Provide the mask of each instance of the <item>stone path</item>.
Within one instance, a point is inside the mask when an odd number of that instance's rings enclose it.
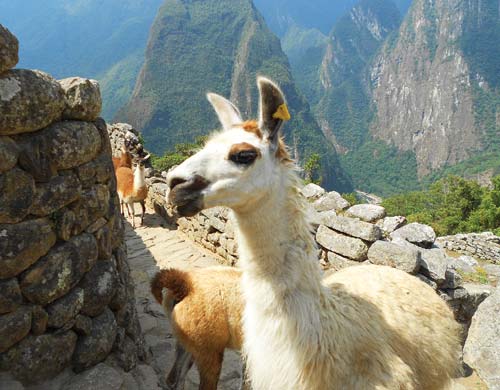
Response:
[[[145,339],[153,354],[153,367],[161,373],[162,379],[173,363],[175,342],[168,322],[161,306],[155,301],[150,292],[149,285],[151,279],[159,269],[170,267],[187,268],[205,267],[219,264],[208,252],[192,243],[173,227],[168,225],[161,217],[149,210],[144,220],[144,226],[133,229],[127,224],[125,239],[127,243],[129,264],[131,268],[131,274],[135,284],[136,306]],[[239,356],[235,351],[226,351],[219,388],[225,390],[236,390],[239,386],[241,370]],[[199,380],[197,370],[193,367],[189,373],[184,390],[194,390],[198,389]],[[155,386],[154,382],[149,386]]]

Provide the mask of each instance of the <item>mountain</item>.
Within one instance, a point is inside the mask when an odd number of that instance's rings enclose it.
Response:
[[[499,0],[446,1],[442,0],[415,0],[401,23],[395,4],[388,0],[362,0],[336,22],[329,36],[308,33],[312,37],[305,42],[299,38],[304,34],[292,26],[283,39],[299,87],[303,90],[324,133],[339,153],[342,165],[358,189],[383,195],[418,189],[450,173],[484,179],[500,172],[500,124],[499,115],[500,49]],[[296,49],[303,46],[303,53]]]
[[[316,0],[312,1],[308,0],[254,0],[256,6],[262,13],[266,21],[270,27],[278,36],[283,37],[286,33],[289,27],[295,25],[305,29],[316,29],[320,31],[324,34],[328,34],[336,20],[347,12],[356,2],[356,0]]]
[[[498,0],[471,0],[466,2],[459,0],[415,0],[397,36],[387,42],[371,67],[372,95],[376,113],[371,128],[372,136],[394,146],[399,150],[414,153],[416,159],[419,178],[459,164],[463,165],[465,172],[468,162],[498,171],[500,167],[500,84],[500,9]]]
[[[283,37],[291,26],[298,26],[303,29],[315,29],[326,35],[330,33],[333,26],[338,19],[346,14],[353,6],[357,4],[357,0],[284,0],[254,0],[256,7],[260,10],[269,26],[279,37]],[[395,0],[394,2],[402,14],[405,14],[409,7],[412,0]]]
[[[150,26],[162,0],[48,0],[44,1],[34,0],[13,1],[9,0],[0,0],[0,22],[10,29],[21,41],[19,67],[40,69],[60,78],[77,75],[94,78],[100,81],[103,98],[103,116],[110,119],[118,107],[124,104],[132,92],[136,77],[143,61],[143,54]]]
[[[288,61],[281,48],[279,39],[270,31],[261,15],[250,0],[208,0],[204,1],[166,0],[161,7],[153,24],[146,51],[145,59],[131,99],[118,113],[116,119],[130,123],[142,132],[147,146],[155,153],[161,153],[179,143],[193,140],[196,136],[206,134],[219,126],[216,117],[205,96],[206,92],[212,91],[230,98],[240,109],[244,117],[256,117],[257,104],[256,74],[268,75],[281,86],[288,100],[292,118],[285,128],[285,135],[296,156],[303,161],[315,153],[320,153],[323,183],[327,187],[345,191],[350,189],[349,183],[343,174],[334,149],[325,139],[310,110],[309,105],[297,89],[291,75]]]
[[[369,122],[371,117],[370,103],[367,84],[364,72],[367,66],[388,35],[399,27],[400,21],[400,13],[392,1],[388,0],[362,0],[335,24],[324,49],[316,79],[307,80],[308,84],[316,87],[315,93],[319,98],[310,97],[311,101],[317,100],[315,107],[315,112],[325,135],[332,141],[338,150],[344,153],[359,147],[365,139]]]

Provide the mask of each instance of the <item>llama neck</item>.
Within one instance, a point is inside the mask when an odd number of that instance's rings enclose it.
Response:
[[[245,212],[235,210],[236,228],[235,229],[241,266],[243,270],[242,289],[245,304],[243,320],[244,338],[243,350],[245,354],[252,387],[259,390],[266,389],[308,389],[301,382],[299,375],[311,364],[311,359],[319,354],[324,341],[322,337],[325,327],[331,326],[324,319],[324,305],[329,299],[329,291],[321,284],[321,273],[318,262],[315,242],[305,214],[307,207],[304,200],[299,196],[292,171],[284,180],[291,184],[282,186],[282,190],[272,191],[267,199],[260,200],[257,207],[250,207]]]
[[[140,189],[145,186],[145,176],[144,169],[141,169],[141,167],[137,167],[134,172],[134,179],[133,186],[134,192],[138,191]]]
[[[258,206],[245,211],[234,211],[237,227],[236,231],[242,268],[245,272],[247,278],[252,281],[251,285],[259,284],[269,294],[273,294],[274,298],[265,301],[273,302],[277,305],[289,305],[293,299],[306,298],[312,302],[318,302],[322,293],[321,281],[321,272],[318,264],[316,247],[310,227],[305,214],[307,206],[299,195],[293,179],[290,184],[286,186],[280,191],[275,191],[265,199],[260,202]],[[287,302],[281,300],[286,298]]]

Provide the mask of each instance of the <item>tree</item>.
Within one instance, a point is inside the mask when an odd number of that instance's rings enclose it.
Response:
[[[303,167],[304,173],[304,178],[306,183],[310,183],[319,184],[322,182],[322,176],[320,175],[321,167],[321,161],[320,163],[321,158],[318,153],[313,153],[306,159]]]

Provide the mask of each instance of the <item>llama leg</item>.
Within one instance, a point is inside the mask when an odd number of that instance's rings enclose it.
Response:
[[[173,366],[166,378],[167,390],[181,390],[183,389],[186,376],[194,361],[192,355],[184,349],[180,343],[176,341],[176,348],[175,361]]]
[[[141,226],[143,225],[143,221],[146,209],[145,207],[145,203],[144,201],[140,201],[141,206],[142,210],[141,221]]]
[[[219,352],[212,353],[205,351],[206,353],[202,355],[202,354],[194,358],[199,371],[200,377],[200,383],[199,390],[217,390],[217,385],[220,375],[222,365],[223,357],[223,351]]]
[[[135,215],[134,204],[133,202],[129,205],[131,208],[132,223],[132,227],[135,228],[135,217],[134,219]]]

